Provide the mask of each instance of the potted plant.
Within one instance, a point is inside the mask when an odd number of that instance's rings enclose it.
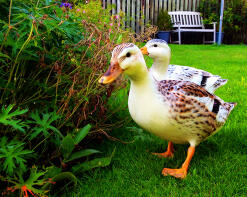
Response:
[[[171,17],[170,16],[166,10],[164,10],[159,13],[157,21],[157,25],[159,30],[157,34],[157,36],[159,39],[163,39],[164,40],[168,43],[170,40],[170,30],[172,30],[173,26],[171,21]]]

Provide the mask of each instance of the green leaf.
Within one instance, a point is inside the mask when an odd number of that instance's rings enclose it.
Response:
[[[25,166],[26,160],[26,158],[33,156],[33,151],[29,150],[23,150],[24,148],[24,143],[17,141],[13,141],[8,142],[6,137],[2,137],[0,143],[0,158],[2,159],[3,163],[3,171],[5,171],[8,175],[12,175],[16,172],[24,172],[26,169],[26,164]]]
[[[87,135],[91,128],[91,126],[92,125],[88,124],[85,126],[80,130],[79,131],[75,137],[74,140],[75,144],[79,144],[83,138]]]
[[[87,171],[93,169],[93,168],[102,167],[108,166],[111,162],[113,156],[114,156],[116,148],[115,147],[110,157],[100,158],[98,158],[88,161],[82,163],[74,166],[73,168],[72,166],[72,172],[76,173],[81,172]]]
[[[76,152],[72,154],[71,155],[68,159],[64,160],[64,162],[68,162],[79,158],[91,155],[96,153],[100,153],[100,151],[93,149],[86,149],[84,150],[83,150]]]
[[[16,129],[25,133],[25,131],[24,127],[28,127],[24,122],[15,118],[15,116],[21,115],[27,112],[29,110],[27,109],[21,110],[17,109],[13,112],[10,113],[11,110],[13,109],[14,105],[9,105],[6,109],[3,105],[0,115],[0,123],[11,126]]]
[[[118,44],[122,43],[122,35],[121,33],[118,37],[116,44]]]
[[[6,58],[11,59],[9,56],[0,52],[0,57],[2,57]]]
[[[31,171],[31,173],[29,177],[25,182],[26,184],[31,186],[34,185],[35,182],[38,182],[38,179],[46,173],[47,172],[43,171],[37,172],[37,168],[32,168]]]
[[[33,127],[32,130],[34,132],[30,133],[29,139],[31,140],[41,134],[46,137],[48,137],[52,130],[54,132],[62,138],[63,138],[63,136],[59,130],[53,126],[51,124],[55,121],[61,117],[54,112],[48,113],[43,113],[41,118],[38,112],[37,110],[35,113],[31,113],[30,116],[33,120],[29,120],[26,122],[37,125],[38,126]]]
[[[61,148],[61,152],[63,156],[65,159],[69,158],[69,157],[71,154],[73,150],[75,145],[73,140],[70,134],[68,134],[62,141]]]
[[[26,181],[24,181],[23,174],[19,172],[17,172],[18,176],[18,179],[14,178],[11,182],[15,185],[12,187],[21,191],[24,185],[31,194],[32,191],[33,195],[34,196],[44,196],[44,194],[48,192],[48,191],[40,187],[51,183],[45,178],[42,177],[45,175],[46,171],[37,171],[37,167],[33,166],[35,167],[32,167],[30,171],[31,171],[30,175]],[[35,194],[37,195],[34,195]]]
[[[63,172],[61,173],[60,173],[53,177],[52,180],[55,182],[61,181],[65,179],[67,179],[73,181],[76,186],[77,182],[77,179],[75,175],[73,173],[69,172]]]
[[[46,170],[47,171],[44,177],[45,178],[52,178],[56,176],[57,174],[61,173],[62,169],[55,166],[49,166],[51,167],[47,167]]]

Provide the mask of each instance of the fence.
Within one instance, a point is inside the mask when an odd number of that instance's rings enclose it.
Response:
[[[144,30],[144,26],[148,23],[152,24],[156,24],[157,22],[158,15],[159,11],[163,10],[174,11],[196,11],[196,10],[199,5],[200,0],[102,0],[102,4],[105,9],[109,6],[114,5],[112,9],[112,14],[116,14],[120,12],[120,10],[124,12],[126,17],[125,26],[126,27],[130,27],[137,33]]]

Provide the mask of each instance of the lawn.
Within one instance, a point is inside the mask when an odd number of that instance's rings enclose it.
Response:
[[[124,141],[133,142],[126,144],[114,141],[105,140],[100,144],[92,144],[92,148],[100,149],[105,155],[110,155],[116,146],[116,152],[109,167],[98,169],[82,174],[81,179],[82,185],[70,188],[63,192],[63,196],[173,196],[247,196],[247,123],[246,125],[247,114],[247,47],[243,45],[233,46],[193,45],[170,45],[172,52],[172,64],[184,65],[191,66],[202,69],[221,76],[229,80],[225,86],[217,90],[216,94],[226,101],[239,103],[235,109],[234,109],[222,130],[198,146],[190,166],[187,178],[184,180],[179,180],[172,177],[162,177],[161,172],[163,167],[179,168],[185,159],[188,145],[175,145],[175,155],[173,159],[161,159],[154,156],[149,152],[160,152],[166,149],[167,142],[159,139],[154,136],[135,128],[129,128],[125,127],[114,130],[109,134]],[[132,122],[130,122],[131,127],[138,127]],[[61,191],[57,191],[57,195],[61,196]],[[151,64],[150,60],[146,61]]]

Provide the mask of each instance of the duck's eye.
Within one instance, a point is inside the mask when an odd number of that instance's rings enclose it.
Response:
[[[126,57],[130,57],[131,55],[131,53],[129,51],[126,55]]]
[[[156,47],[159,45],[155,44],[152,46]]]

